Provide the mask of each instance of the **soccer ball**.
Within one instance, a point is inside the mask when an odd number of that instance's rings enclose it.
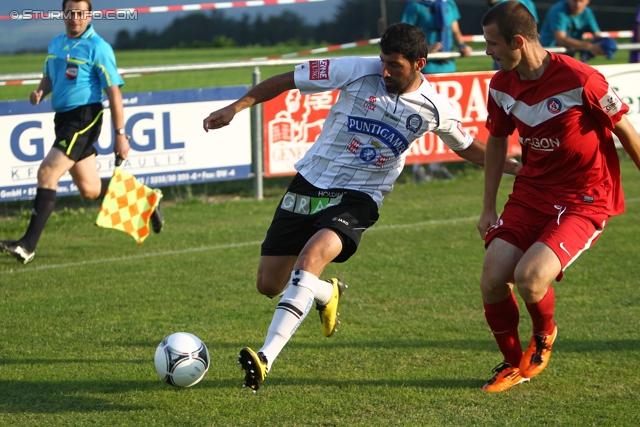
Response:
[[[154,362],[156,371],[162,380],[173,386],[181,388],[191,387],[201,381],[209,368],[210,362],[209,352],[205,344],[199,338],[192,334],[184,332],[177,332],[166,337],[158,346],[155,353]]]

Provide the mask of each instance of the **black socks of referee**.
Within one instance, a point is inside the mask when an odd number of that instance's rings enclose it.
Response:
[[[108,190],[109,182],[110,184],[111,177],[107,177],[109,178],[101,178],[101,188],[100,193],[97,199],[96,200],[102,201]]]
[[[54,209],[56,198],[56,190],[41,188],[37,188],[37,191],[33,206],[29,225],[25,234],[20,240],[22,247],[29,252],[33,252],[36,247],[46,223]]]

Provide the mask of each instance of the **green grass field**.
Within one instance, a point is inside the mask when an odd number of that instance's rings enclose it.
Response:
[[[218,203],[191,202],[165,206],[166,226],[161,235],[153,235],[140,247],[125,233],[94,227],[95,209],[57,215],[48,223],[34,263],[23,267],[10,258],[0,258],[0,379],[0,425],[77,426],[115,425],[122,426],[228,426],[249,425],[272,426],[422,426],[519,425],[536,426],[639,426],[640,291],[637,285],[640,223],[640,175],[628,159],[622,167],[629,211],[611,221],[599,242],[568,269],[565,279],[557,287],[556,319],[560,330],[549,368],[531,382],[496,396],[479,390],[501,358],[484,319],[478,284],[484,250],[474,224],[481,208],[482,172],[472,167],[458,174],[457,179],[418,185],[403,182],[386,198],[379,223],[365,235],[360,250],[347,264],[330,266],[324,275],[340,275],[349,286],[340,306],[342,324],[333,338],[323,338],[314,309],[275,363],[271,373],[257,395],[241,388],[243,373],[235,363],[238,351],[244,346],[261,347],[276,301],[261,296],[253,289],[260,242],[278,200],[274,198]],[[158,380],[153,365],[154,348],[165,335],[182,330],[197,334],[209,345],[212,367],[203,381],[192,389],[176,390]],[[27,225],[25,217],[0,222],[3,237],[17,237]],[[522,342],[529,340],[530,321],[523,312],[521,326]],[[506,178],[499,197],[504,200],[512,182]]]
[[[556,286],[556,319],[560,329],[549,368],[532,382],[495,396],[479,390],[501,358],[484,318],[478,286],[484,249],[474,225],[481,209],[483,177],[479,169],[456,164],[457,179],[414,185],[405,173],[382,207],[380,222],[365,234],[359,251],[347,264],[329,266],[324,276],[340,275],[350,287],[340,305],[342,325],[332,338],[323,338],[314,309],[275,363],[261,390],[255,395],[241,388],[243,373],[236,363],[237,352],[244,346],[260,348],[277,302],[259,295],[254,286],[259,247],[286,179],[267,180],[265,201],[232,195],[250,196],[250,182],[208,184],[203,197],[194,197],[188,187],[167,188],[166,228],[140,246],[124,233],[95,227],[96,203],[61,197],[40,242],[35,262],[25,267],[5,256],[0,261],[0,425],[67,426],[490,426],[640,426],[640,328],[640,268],[636,256],[640,251],[640,175],[629,159],[622,161],[627,213],[612,220],[598,243],[568,269],[564,280]],[[202,382],[191,389],[177,391],[159,380],[153,367],[153,354],[162,337],[183,329],[204,339],[211,353],[211,369]],[[136,91],[251,83],[250,69],[215,72],[161,74],[128,80],[124,90]],[[223,51],[120,52],[120,67],[159,63],[186,63],[289,53],[284,47],[279,51]],[[23,202],[21,214],[0,205],[0,238],[18,238],[27,226],[30,203]],[[38,71],[44,55],[0,56],[0,73]],[[0,87],[0,99],[24,99],[33,86]],[[528,343],[531,323],[525,310],[521,317],[521,340]],[[204,196],[222,188],[229,196],[211,201]],[[499,195],[504,202],[513,180],[506,178]],[[490,69],[487,58],[477,58],[473,69]],[[290,67],[263,68],[263,79]],[[467,72],[473,63],[460,60],[458,68]],[[373,46],[352,53],[376,54]]]

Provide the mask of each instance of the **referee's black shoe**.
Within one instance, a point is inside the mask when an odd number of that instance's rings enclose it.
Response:
[[[32,262],[35,256],[35,251],[29,252],[23,247],[19,241],[14,241],[2,240],[0,243],[0,251],[16,258],[20,263],[25,264]]]
[[[152,229],[155,233],[160,233],[164,225],[164,217],[161,211],[160,205],[163,195],[159,189],[154,189],[158,197],[154,210],[150,218]]]

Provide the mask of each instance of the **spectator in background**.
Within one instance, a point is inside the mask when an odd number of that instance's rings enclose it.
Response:
[[[557,46],[564,47],[568,50],[567,54],[571,56],[575,55],[576,51],[581,51],[587,53],[591,56],[609,56],[601,44],[612,39],[602,39],[592,42],[582,40],[583,34],[588,32],[592,33],[595,37],[600,38],[600,29],[592,11],[588,6],[591,0],[562,0],[551,7],[547,13],[540,32],[540,41],[543,47],[552,47]]]
[[[400,21],[414,25],[422,29],[426,36],[429,53],[442,52],[452,52],[455,45],[463,57],[469,56],[473,50],[464,43],[458,21],[461,17],[457,6],[454,0],[410,0],[405,7]],[[432,178],[450,179],[454,177],[440,161],[429,164],[429,174],[425,170],[422,164],[413,164],[413,175],[416,182],[428,181]],[[428,59],[421,73],[428,74],[455,72],[456,67],[454,59],[438,59],[434,60]]]
[[[633,29],[632,43],[637,43],[640,39],[640,5],[638,8]],[[636,63],[640,62],[640,51],[636,50],[630,50],[630,56],[629,63]]]

